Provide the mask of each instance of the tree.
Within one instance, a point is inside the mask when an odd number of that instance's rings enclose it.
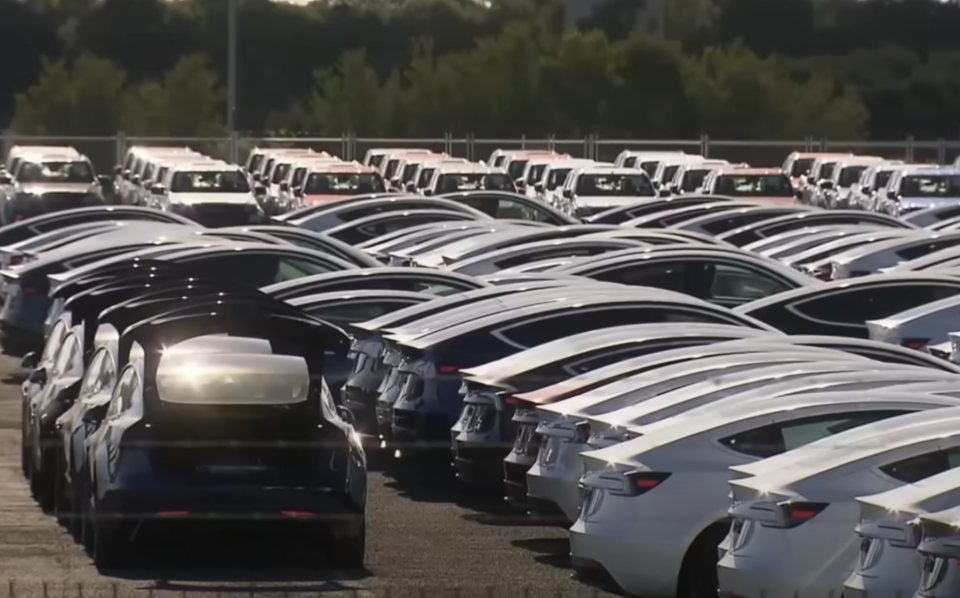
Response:
[[[13,129],[18,133],[42,135],[80,136],[113,135],[120,127],[120,114],[123,101],[125,78],[124,72],[113,62],[88,54],[83,54],[72,65],[64,61],[53,62],[44,61],[38,83],[15,96],[16,111],[13,121]]]

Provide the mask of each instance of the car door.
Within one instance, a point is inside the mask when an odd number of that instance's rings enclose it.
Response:
[[[89,460],[94,472],[94,488],[99,493],[103,491],[103,486],[98,485],[115,480],[117,462],[120,455],[120,442],[125,431],[142,416],[142,384],[135,365],[131,364],[126,367],[121,375],[110,399],[102,425],[91,438],[89,447],[91,454]]]

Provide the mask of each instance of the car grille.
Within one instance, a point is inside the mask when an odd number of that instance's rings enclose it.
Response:
[[[258,213],[253,206],[247,205],[204,203],[193,205],[189,215],[195,221],[205,226],[222,227],[256,223]]]

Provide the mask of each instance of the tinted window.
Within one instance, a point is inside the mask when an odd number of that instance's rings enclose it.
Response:
[[[706,224],[702,227],[705,231],[711,234],[719,234],[733,229],[739,227],[748,225],[775,217],[777,215],[766,212],[748,212]]]
[[[798,304],[795,308],[808,317],[828,322],[853,323],[862,323],[867,320],[883,318],[904,311],[913,307],[956,295],[959,289],[952,289],[939,286],[906,285],[886,288],[866,288],[837,294],[820,299]]]
[[[858,348],[854,350],[850,349],[840,349],[878,361],[890,363],[913,365],[930,368],[932,366],[931,362],[911,355],[912,351],[907,354],[896,353],[892,351],[884,351],[872,348]],[[944,367],[944,370],[951,371],[948,367]]]
[[[66,326],[62,320],[58,320],[52,330],[44,347],[40,363],[49,365],[54,359],[61,346],[64,337],[67,332]]]
[[[911,484],[940,473],[960,466],[960,448],[950,448],[929,453],[900,461],[881,467],[880,470],[891,477],[905,483]]]
[[[52,372],[52,377],[57,377],[78,370],[82,370],[82,363],[80,357],[80,345],[75,335],[69,334],[64,340],[57,355]]]
[[[131,367],[125,370],[115,389],[108,408],[107,417],[117,416],[129,408],[132,404],[132,400],[135,393],[139,388],[139,384],[138,377],[134,369]]]
[[[192,272],[199,276],[206,276],[249,284],[254,287],[260,287],[279,282],[331,271],[321,264],[294,257],[281,257],[273,255],[242,253],[210,256],[193,260],[189,265]]]
[[[911,260],[945,248],[953,247],[960,244],[960,239],[941,239],[907,248],[897,252],[897,255],[906,260]]]
[[[501,269],[507,269],[529,263],[556,258],[583,256],[591,256],[615,250],[617,248],[609,247],[581,247],[566,249],[561,245],[554,247],[546,248],[533,252],[527,253],[497,261],[496,266]]]
[[[315,262],[294,258],[284,258],[279,260],[277,269],[276,282],[282,282],[331,271],[330,268],[325,267]]]
[[[726,299],[741,302],[746,302],[761,298],[788,290],[790,287],[784,283],[758,271],[742,267],[722,264],[712,265],[713,273],[713,283],[710,293],[710,300],[722,300]]]
[[[79,393],[79,397],[86,397],[95,394],[101,389],[102,371],[104,361],[107,357],[107,352],[104,350],[100,350],[93,357],[83,379]]]
[[[711,314],[699,313],[693,310],[683,310],[667,308],[612,308],[604,310],[576,311],[564,313],[522,324],[516,325],[501,332],[505,339],[525,347],[532,347],[562,337],[598,329],[633,323],[686,322],[731,323]]]
[[[750,430],[720,439],[720,443],[737,452],[762,459],[771,457],[838,433],[877,421],[905,414],[909,411],[885,411],[853,412],[845,414],[834,414],[804,418],[788,422],[773,424]]]
[[[360,322],[373,319],[407,305],[406,303],[396,303],[382,302],[372,303],[368,302],[345,305],[326,306],[318,308],[305,308],[308,313],[322,319],[350,322]]]

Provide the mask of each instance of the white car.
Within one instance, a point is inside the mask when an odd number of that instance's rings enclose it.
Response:
[[[805,229],[799,229],[808,233],[800,238],[794,238],[787,242],[760,252],[763,256],[773,259],[781,260],[808,250],[812,248],[820,247],[835,240],[872,231],[880,228],[866,225],[848,225],[844,226],[834,226],[824,229],[825,227]]]
[[[938,233],[923,230],[919,230],[898,238],[859,246],[834,257],[832,261],[832,276],[834,280],[873,274],[907,261],[950,247],[960,244],[960,231],[953,231]]]
[[[732,397],[646,427],[643,436],[612,447],[582,454],[587,473],[580,480],[585,490],[580,519],[570,528],[571,555],[575,568],[590,571],[602,568],[626,593],[652,598],[706,595],[716,588],[717,547],[730,528],[727,520],[729,467],[758,461],[856,427],[910,412],[960,406],[960,399],[913,393],[897,393],[878,389],[874,391],[816,393],[748,401]],[[852,524],[842,531],[852,536]]]
[[[911,595],[916,589],[920,580],[924,559],[916,550],[922,531],[915,519],[922,514],[939,511],[960,505],[960,469],[952,469],[912,484],[908,484],[881,494],[857,498],[860,510],[860,522],[856,529],[860,537],[860,554],[855,563],[855,569],[844,585],[844,598],[898,598]]]
[[[948,333],[953,330],[960,330],[960,296],[954,296],[918,306],[883,319],[866,321],[871,339],[892,344],[898,344],[912,349],[923,350],[929,345],[942,343],[948,340]]]
[[[532,413],[518,411],[513,420],[518,429],[518,441],[505,461],[505,470],[524,469],[527,496],[558,506],[568,520],[575,521],[580,505],[580,496],[577,486],[582,470],[579,459],[580,452],[586,449],[590,433],[584,418],[617,410],[722,374],[748,370],[776,364],[803,363],[843,358],[833,351],[807,347],[794,347],[778,345],[776,340],[748,339],[739,353],[731,341],[702,348],[702,358],[677,360],[677,353],[669,352],[628,360],[637,363],[646,363],[642,370],[617,381],[555,404],[540,406]],[[682,350],[692,357],[698,351]],[[534,431],[543,441],[533,438]]]
[[[954,507],[940,512],[920,515],[919,521],[923,534],[918,550],[924,557],[920,582],[915,594],[916,598],[954,598],[960,594],[960,507]]]
[[[730,468],[736,473],[753,477],[730,480],[733,504],[729,515],[744,522],[718,566],[720,592],[750,598],[820,598],[841,593],[843,583],[852,572],[859,545],[854,529],[859,520],[858,496],[880,493],[939,473],[960,464],[960,409],[951,408],[899,416],[825,439],[752,466]]]

